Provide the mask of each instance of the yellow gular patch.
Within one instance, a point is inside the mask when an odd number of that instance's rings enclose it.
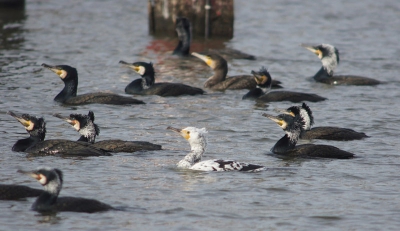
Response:
[[[32,131],[34,127],[34,123],[33,123],[30,121],[26,121],[26,123],[24,125],[27,131]]]
[[[283,129],[285,129],[287,127],[287,123],[283,120],[280,120],[278,123],[279,126]]]
[[[183,131],[182,129],[181,134],[186,140],[190,139],[190,131],[184,130]]]
[[[267,78],[264,74],[263,76],[255,77],[255,79],[258,85],[259,84],[263,84],[267,82]]]
[[[322,52],[319,50],[315,50],[315,54],[320,58],[322,58]]]
[[[58,70],[57,69],[56,74],[60,76],[59,77],[63,79],[67,76],[67,72],[64,70]]]
[[[80,122],[77,120],[72,120],[71,123],[73,126],[75,130],[79,131],[80,129]]]
[[[205,61],[207,65],[211,67],[212,68],[214,68],[215,64],[213,60],[211,58],[207,57],[206,61]]]

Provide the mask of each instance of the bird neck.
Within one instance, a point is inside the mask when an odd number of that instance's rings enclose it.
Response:
[[[321,59],[322,65],[321,69],[315,74],[314,79],[318,80],[321,79],[332,77],[334,73],[334,71],[338,64],[338,61],[336,55],[334,55],[334,57],[329,56]]]
[[[177,31],[179,41],[177,47],[174,49],[173,54],[173,55],[184,56],[188,56],[189,54],[191,42],[191,35],[190,28],[181,27],[177,27],[179,28],[176,28],[176,33]]]
[[[47,184],[44,187],[44,192],[40,195],[32,206],[33,211],[34,210],[45,210],[56,203],[59,193],[62,187],[62,183],[58,179],[51,181]]]
[[[286,133],[274,146],[271,150],[274,153],[284,153],[292,149],[296,146],[298,140],[301,132],[300,130],[294,130],[296,131],[286,132]]]
[[[68,76],[65,78],[68,80],[63,80],[65,85],[63,89],[54,99],[55,101],[63,103],[64,102],[70,98],[72,97],[76,97],[77,93],[78,81],[78,77]]]
[[[209,88],[215,85],[224,81],[225,81],[227,73],[228,72],[227,67],[222,67],[214,69],[214,75],[212,76],[205,82],[204,87]]]
[[[306,131],[311,129],[312,121],[312,120],[310,116],[306,110],[304,109],[300,109],[300,117],[303,119],[304,123],[302,127],[304,131],[305,130]]]
[[[147,89],[151,87],[154,83],[155,82],[154,73],[149,73],[147,74],[143,76],[142,75],[142,80],[141,85],[143,89]]]
[[[205,153],[206,149],[207,143],[205,139],[203,139],[196,143],[191,143],[191,152],[186,155],[182,160],[178,162],[177,166],[180,168],[189,168],[195,164],[201,161],[202,155]]]
[[[79,132],[81,135],[80,139],[78,141],[88,142],[93,144],[94,143],[95,143],[96,136],[98,135],[99,131],[96,125],[91,121],[85,126],[85,127],[80,129]]]

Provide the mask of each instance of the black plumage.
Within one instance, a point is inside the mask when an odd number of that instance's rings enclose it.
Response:
[[[322,63],[322,67],[320,69],[313,77],[315,81],[326,84],[333,85],[376,85],[381,83],[380,81],[370,78],[360,76],[348,75],[334,75],[334,71],[339,63],[339,52],[337,48],[329,44],[321,44],[316,46],[310,45],[302,44],[302,46],[314,53],[319,57]]]
[[[300,116],[293,116],[285,114],[274,116],[267,114],[262,115],[266,117],[277,123],[285,132],[286,134],[275,144],[271,150],[275,154],[280,155],[286,157],[303,157],[308,158],[312,157],[340,159],[346,159],[353,158],[355,155],[352,153],[345,151],[333,146],[327,145],[320,145],[310,144],[296,145],[300,135],[304,122]]]
[[[300,102],[304,101],[317,102],[326,100],[327,99],[316,94],[298,92],[288,91],[270,91],[272,82],[272,78],[269,72],[263,66],[258,72],[252,71],[255,81],[257,84],[257,88],[252,89],[246,94],[241,99],[252,99],[258,102],[277,102],[281,101]]]
[[[13,117],[23,125],[30,136],[29,138],[19,140],[13,145],[12,150],[19,152],[25,152],[33,156],[44,156],[48,155],[65,156],[79,156],[83,157],[92,156],[110,156],[111,154],[104,150],[93,146],[90,143],[73,141],[61,139],[57,139],[45,140],[46,130],[46,124],[43,118],[38,118],[34,116],[30,116],[29,114],[23,114],[19,116],[14,113],[10,111],[7,113]]]
[[[67,211],[72,212],[82,212],[89,213],[102,212],[115,209],[111,206],[94,199],[89,199],[78,197],[58,197],[63,185],[63,175],[61,170],[57,169],[42,168],[35,171],[23,171],[19,170],[18,172],[29,175],[40,182],[44,188],[43,192],[36,200],[32,206],[32,210],[44,213],[51,213]]]
[[[76,69],[70,66],[66,65],[60,65],[54,66],[48,65],[43,63],[42,66],[54,72],[61,78],[65,85],[63,89],[54,99],[56,101],[68,105],[80,105],[96,103],[103,104],[121,105],[138,104],[144,104],[144,102],[133,98],[111,93],[104,92],[86,93],[88,94],[77,95],[78,81],[78,74]]]
[[[131,64],[124,61],[119,62],[131,68],[135,71],[141,75],[141,79],[137,79],[128,84],[125,89],[125,93],[129,94],[140,95],[157,95],[165,97],[172,96],[193,95],[204,94],[204,91],[202,89],[179,83],[159,82],[155,84],[155,74],[154,69],[152,63],[136,62]]]
[[[68,117],[64,117],[56,113],[54,116],[63,120],[72,125],[82,136],[77,140],[79,141],[91,143],[95,147],[108,151],[113,152],[130,152],[156,150],[161,150],[161,145],[159,145],[144,141],[125,141],[117,139],[105,140],[96,142],[96,137],[100,134],[100,129],[98,125],[94,123],[94,113],[91,111],[89,111],[88,115],[76,114],[72,114]]]

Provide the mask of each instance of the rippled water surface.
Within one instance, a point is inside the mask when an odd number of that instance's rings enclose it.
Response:
[[[34,200],[0,201],[0,230],[97,230],[139,230],[145,227],[151,230],[396,230],[400,225],[400,180],[399,135],[400,91],[399,72],[400,2],[392,0],[371,1],[277,1],[235,1],[235,31],[233,40],[225,42],[226,46],[257,55],[257,61],[233,60],[229,65],[229,74],[247,74],[266,65],[273,77],[281,80],[286,90],[313,92],[328,98],[326,102],[310,103],[317,126],[331,125],[351,128],[372,136],[366,140],[347,142],[313,141],[320,144],[328,143],[357,154],[357,158],[349,160],[282,160],[268,154],[270,149],[284,133],[275,123],[260,115],[277,107],[286,108],[293,104],[286,102],[262,106],[240,99],[246,91],[229,91],[193,97],[165,98],[155,96],[137,97],[148,104],[135,106],[89,105],[74,107],[61,106],[52,100],[64,85],[55,74],[41,68],[41,63],[70,65],[76,67],[80,73],[79,93],[107,91],[123,94],[125,86],[138,75],[119,65],[118,61],[152,61],[158,71],[158,80],[182,82],[200,87],[211,73],[210,69],[200,62],[200,70],[175,71],[167,70],[165,62],[170,59],[163,48],[156,50],[154,44],[161,42],[148,35],[147,22],[147,1],[110,0],[100,1],[28,0],[24,11],[0,11],[0,118],[2,126],[0,134],[0,183],[22,184],[37,188],[41,187],[38,183],[17,173],[17,169],[34,169],[40,166],[49,166],[63,169],[65,181],[61,195],[95,198],[117,207],[124,207],[125,211],[94,214],[60,213],[53,216],[44,216],[29,210]],[[78,134],[67,124],[51,116],[54,112],[63,114],[95,112],[97,122],[101,128],[100,140],[113,138],[149,141],[163,145],[164,150],[134,154],[118,153],[111,157],[75,158],[44,157],[38,158],[26,158],[24,153],[12,153],[11,148],[15,141],[28,136],[22,126],[5,113],[9,110],[46,117],[48,138],[78,139]],[[269,166],[271,170],[259,173],[207,173],[178,170],[174,165],[190,150],[187,141],[166,129],[167,126],[184,127],[188,126],[207,127],[209,146],[204,158],[227,158]],[[315,55],[299,46],[300,43],[331,43],[341,51],[341,62],[337,70],[337,74],[352,74],[372,77],[387,82],[375,87],[327,86],[313,82],[310,78],[320,67],[320,62]],[[174,44],[175,40],[171,37],[163,42]]]

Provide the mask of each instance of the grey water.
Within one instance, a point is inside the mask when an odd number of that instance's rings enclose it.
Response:
[[[176,38],[154,38],[148,35],[147,1],[109,0],[97,1],[27,0],[25,9],[16,11],[0,10],[0,17],[0,154],[0,183],[26,185],[41,189],[40,183],[17,173],[18,169],[30,170],[42,166],[58,168],[64,172],[64,187],[59,195],[94,198],[125,210],[93,214],[63,213],[44,215],[29,210],[34,198],[18,201],[0,201],[0,230],[144,230],[298,230],[397,230],[400,225],[400,171],[399,139],[400,89],[399,74],[400,2],[392,0],[336,1],[305,1],[275,0],[235,1],[234,38],[222,44],[227,47],[238,49],[257,56],[257,61],[235,60],[229,62],[229,75],[246,74],[263,66],[267,67],[273,77],[283,82],[285,90],[312,92],[328,98],[326,102],[308,103],[314,113],[316,126],[340,126],[366,133],[371,138],[348,142],[312,140],[315,144],[329,144],[357,154],[357,158],[348,160],[308,159],[283,160],[271,155],[269,150],[284,133],[275,123],[260,115],[265,112],[272,113],[274,108],[286,108],[294,104],[287,101],[262,105],[240,99],[246,91],[209,92],[203,96],[168,98],[153,96],[136,96],[147,105],[121,106],[94,104],[74,107],[62,106],[52,100],[64,85],[56,74],[41,68],[41,63],[70,65],[77,68],[80,78],[78,94],[99,91],[108,91],[123,94],[126,84],[140,76],[118,64],[119,60],[153,62],[157,71],[157,81],[181,82],[200,87],[211,74],[210,68],[199,61],[200,70],[186,70],[185,77],[179,75],[182,71],[163,72],[162,61],[171,59],[166,48],[156,49],[158,44],[175,44]],[[131,154],[117,153],[110,157],[75,158],[47,157],[27,158],[25,154],[12,152],[11,147],[19,139],[28,137],[22,126],[5,112],[10,111],[45,117],[47,124],[47,139],[64,138],[76,141],[78,134],[72,127],[51,114],[86,113],[93,110],[101,130],[98,140],[113,139],[150,141],[162,145],[164,150]],[[169,126],[183,128],[188,126],[205,127],[208,131],[208,150],[203,159],[222,158],[265,165],[271,170],[258,173],[242,173],[238,172],[210,173],[178,170],[174,165],[190,150],[187,141],[165,128]],[[317,72],[321,64],[317,56],[298,45],[302,43],[331,43],[339,49],[341,61],[335,73],[367,76],[386,82],[377,86],[328,86],[314,82],[310,77]]]

